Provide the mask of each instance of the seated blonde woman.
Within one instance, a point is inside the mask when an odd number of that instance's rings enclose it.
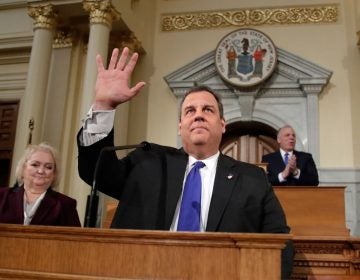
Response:
[[[56,149],[45,143],[37,145],[31,145],[26,149],[24,154],[17,164],[16,173],[17,182],[12,188],[0,188],[0,223],[6,223],[30,225],[75,226],[81,226],[76,206],[76,200],[54,190],[59,181],[59,166]]]

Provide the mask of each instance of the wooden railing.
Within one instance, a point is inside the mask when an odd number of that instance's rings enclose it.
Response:
[[[261,279],[276,280],[280,279],[280,267],[281,251],[286,241],[292,236],[283,234],[250,234],[216,233],[185,233],[162,231],[146,231],[76,228],[35,226],[8,225],[0,224],[0,279],[201,279],[229,279],[256,280]]]
[[[6,225],[0,225],[0,279],[155,279],[279,279],[280,249],[291,235],[210,233],[183,233],[156,231],[135,231],[104,229],[92,229]],[[273,187],[285,211],[291,232],[296,252],[292,279],[360,279],[360,238],[350,236],[345,222],[344,187]],[[116,207],[112,202],[111,216]]]

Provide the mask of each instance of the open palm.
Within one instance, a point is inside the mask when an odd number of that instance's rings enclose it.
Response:
[[[115,109],[118,105],[127,101],[139,93],[140,90],[144,87],[145,83],[141,82],[137,83],[134,87],[129,88],[129,84],[131,77],[131,75],[137,62],[138,54],[134,53],[128,61],[129,52],[129,48],[124,48],[119,59],[118,60],[119,53],[119,49],[114,49],[109,64],[108,69],[105,69],[102,57],[98,54],[96,58],[98,72],[95,90],[96,91],[94,109],[101,110],[110,110]]]

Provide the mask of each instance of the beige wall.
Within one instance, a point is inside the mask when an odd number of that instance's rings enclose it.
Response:
[[[276,45],[334,72],[329,85],[320,96],[319,110],[320,126],[320,167],[360,167],[360,161],[357,156],[359,148],[359,133],[356,127],[359,114],[356,109],[358,102],[359,76],[360,72],[359,65],[360,60],[356,32],[357,9],[354,8],[356,1],[291,1],[282,0],[276,1],[241,1],[242,7],[237,0],[217,1],[200,0],[196,1],[184,0],[175,0],[169,1],[157,0],[156,20],[153,55],[145,58],[147,62],[154,65],[154,70],[151,76],[144,78],[148,84],[148,106],[145,111],[140,101],[132,105],[132,116],[139,115],[147,111],[147,118],[143,117],[137,119],[133,118],[130,127],[142,126],[142,122],[147,121],[147,129],[146,140],[169,145],[176,145],[177,123],[177,108],[176,101],[163,79],[164,76],[208,52],[214,49],[221,38],[237,27],[202,30],[165,32],[161,31],[160,15],[166,13],[172,13],[219,10],[239,8],[264,7],[279,7],[292,5],[339,4],[339,19],[337,23],[273,25],[254,26],[270,36]],[[129,130],[129,140],[136,142],[143,140]],[[138,1],[140,6],[147,1]]]
[[[360,100],[360,81],[359,77],[360,69],[360,60],[359,56],[360,48],[359,40],[360,36],[360,32],[357,38],[353,38],[353,33],[360,31],[360,1],[349,1],[353,4],[347,6],[350,11],[352,11],[348,13],[353,15],[349,21],[349,28],[347,29],[347,33],[351,39],[347,42],[350,44],[349,49],[349,53],[347,56],[346,62],[347,68],[349,72],[348,80],[350,84],[351,100],[351,107],[350,107],[352,119],[353,144],[354,167],[360,167],[360,131],[359,127],[360,121],[360,112],[359,108]],[[356,40],[357,46],[353,45]]]

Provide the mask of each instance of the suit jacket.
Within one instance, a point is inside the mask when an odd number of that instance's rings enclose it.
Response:
[[[30,224],[34,225],[65,226],[81,226],[78,214],[76,208],[76,200],[64,195],[49,188],[39,206],[32,219]],[[24,224],[24,211],[23,207],[24,199],[24,189],[21,185],[20,187],[6,188],[0,188],[0,223]]]
[[[99,168],[98,175],[96,179],[98,190],[121,201],[117,209],[111,226],[115,228],[159,230],[169,230],[173,219],[177,204],[181,196],[185,171],[188,160],[188,156],[183,150],[154,144],[150,144],[150,150],[137,149],[119,160],[114,152],[104,153]],[[246,163],[240,162],[221,154],[218,161],[214,186],[207,222],[206,231],[226,232],[289,233],[284,212],[267,179],[265,172],[260,168]],[[79,151],[78,162],[79,174],[82,179],[90,185],[92,184],[95,166],[100,150],[105,146],[113,146],[113,130],[107,137],[88,147],[78,146]],[[288,245],[287,256],[283,268],[289,270],[292,260],[292,247]]]
[[[297,166],[300,170],[300,176],[298,179],[290,175],[285,182],[280,182],[278,178],[278,174],[284,170],[285,164],[281,155],[280,151],[268,154],[263,156],[262,161],[268,163],[267,169],[268,173],[268,177],[271,184],[275,186],[279,185],[288,186],[292,185],[305,186],[318,186],[319,182],[318,174],[316,166],[311,154],[294,150],[293,153],[296,157],[297,161]]]

